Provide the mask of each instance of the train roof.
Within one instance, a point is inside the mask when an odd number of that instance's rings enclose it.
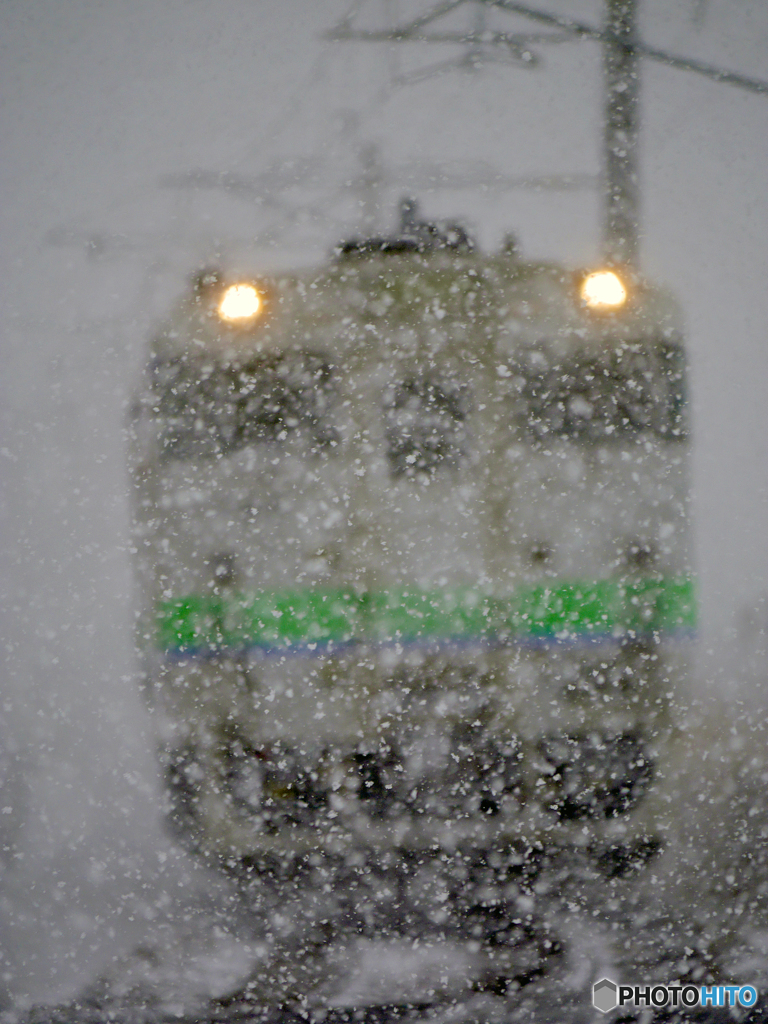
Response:
[[[553,263],[523,261],[514,251],[485,254],[470,250],[366,249],[337,250],[335,256],[321,265],[283,273],[259,275],[240,267],[228,273],[206,272],[199,275],[154,339],[153,355],[160,359],[187,354],[231,362],[265,353],[320,344],[341,355],[379,338],[411,334],[436,343],[465,340],[468,346],[481,344],[483,337],[493,338],[496,353],[539,344],[556,351],[599,350],[647,338],[678,340],[683,330],[679,307],[668,291],[639,280],[627,284],[627,301],[618,312],[595,312],[585,307],[579,296],[579,285],[585,274]],[[217,311],[223,290],[237,282],[250,282],[263,299],[259,316],[245,324],[224,322]]]

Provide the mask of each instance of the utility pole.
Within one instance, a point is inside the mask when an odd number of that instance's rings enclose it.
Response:
[[[637,0],[606,0],[605,21],[603,41],[604,115],[604,151],[603,156],[604,194],[603,254],[607,264],[624,267],[631,272],[637,269],[639,241],[640,193],[638,174],[638,150],[640,122],[640,101],[639,60],[635,47]]]
[[[627,271],[631,277],[638,272],[640,189],[638,173],[638,145],[640,122],[640,59],[648,59],[756,94],[768,95],[768,82],[653,47],[638,37],[636,23],[640,0],[604,0],[605,12],[602,28],[529,5],[528,0],[439,0],[433,8],[404,23],[375,31],[355,28],[350,16],[327,34],[329,39],[398,43],[408,42],[463,43],[468,49],[464,60],[451,62],[460,67],[474,61],[483,47],[496,46],[513,58],[516,67],[534,67],[537,59],[529,48],[566,39],[597,41],[602,45],[604,86],[603,168],[604,202],[603,229],[603,256],[607,263]],[[487,31],[480,15],[489,8],[530,19],[546,30],[528,33]],[[475,4],[478,19],[473,29],[464,33],[435,31],[434,24],[467,3]]]

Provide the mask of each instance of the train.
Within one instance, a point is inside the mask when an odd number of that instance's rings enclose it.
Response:
[[[526,260],[510,237],[497,252],[483,253],[460,222],[428,222],[408,199],[393,234],[345,241],[319,266],[267,274],[247,266],[202,269],[152,339],[131,413],[131,465],[143,686],[153,712],[172,828],[189,846],[247,888],[267,927],[272,959],[259,978],[262,999],[283,1005],[440,1001],[461,990],[509,999],[565,972],[587,924],[606,938],[621,925],[624,899],[664,846],[657,803],[674,723],[674,695],[688,676],[696,617],[690,515],[686,365],[681,314],[671,294],[618,267],[571,268]],[[368,963],[377,948],[405,949],[415,992],[339,981],[342,965]]]

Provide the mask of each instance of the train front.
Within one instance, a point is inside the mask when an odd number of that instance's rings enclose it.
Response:
[[[573,275],[554,265],[523,263],[513,251],[483,256],[450,237],[441,244],[387,242],[351,245],[318,270],[250,280],[203,273],[154,341],[134,423],[137,541],[143,608],[140,631],[148,698],[154,707],[173,823],[190,844],[240,878],[265,912],[282,915],[273,941],[294,951],[273,981],[275,1000],[331,984],[328,958],[314,968],[307,949],[419,938],[423,948],[447,949],[477,992],[509,993],[566,968],[583,921],[605,936],[622,927],[622,902],[638,872],[664,846],[655,793],[664,774],[673,695],[687,669],[687,638],[694,625],[690,554],[683,352],[676,307],[663,292],[610,275]],[[448,993],[458,972],[441,968],[429,991]]]

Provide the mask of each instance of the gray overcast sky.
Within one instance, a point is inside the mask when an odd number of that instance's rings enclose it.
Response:
[[[445,59],[436,47],[399,48],[323,43],[320,36],[347,8],[336,0],[124,0],[5,1],[0,6],[2,181],[3,528],[9,662],[4,715],[33,769],[32,807],[47,814],[28,833],[35,852],[27,879],[70,848],[107,846],[106,832],[132,843],[153,806],[144,713],[134,690],[123,415],[148,331],[196,263],[219,248],[233,260],[242,259],[242,239],[259,237],[255,261],[269,266],[319,260],[343,231],[356,229],[356,155],[364,142],[376,142],[391,169],[413,161],[483,161],[506,175],[596,174],[599,169],[599,54],[593,43],[553,45],[535,71],[494,65],[479,75],[452,72],[406,88],[391,88],[391,76]],[[688,327],[695,440],[694,497],[706,638],[715,643],[720,626],[768,591],[768,187],[768,99],[647,62],[643,65],[643,266],[650,279],[669,285],[682,302]],[[417,189],[429,214],[466,216],[485,245],[496,245],[506,229],[518,232],[525,253],[586,265],[599,255],[599,210],[596,192],[437,190]],[[768,80],[768,2],[645,0],[641,30],[650,43]],[[318,179],[285,192],[288,213],[221,193],[161,187],[162,177],[198,169],[254,175],[291,157]],[[53,939],[47,946],[32,922],[25,935],[38,960],[21,970],[19,985],[71,985],[78,967],[58,962]],[[540,6],[599,22],[600,4],[593,0],[538,0]],[[381,19],[385,4],[368,0],[360,14],[372,24]],[[383,195],[392,204],[402,189],[393,171]],[[525,28],[524,22],[494,13],[492,25]],[[403,14],[424,4],[397,0]]]

